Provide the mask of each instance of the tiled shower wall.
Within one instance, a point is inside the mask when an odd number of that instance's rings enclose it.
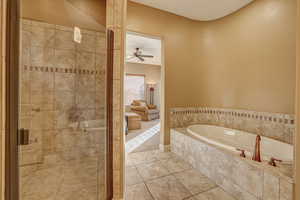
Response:
[[[21,183],[22,199],[70,199],[94,199],[98,196],[104,196],[105,180],[105,130],[93,131],[86,133],[76,129],[70,128],[70,124],[80,121],[97,120],[105,119],[105,92],[106,40],[105,33],[82,29],[82,43],[74,43],[73,38],[73,28],[29,20],[22,20],[21,46],[22,54],[20,69],[20,110],[21,114],[20,127],[30,129],[30,144],[22,147],[20,156],[21,174]]]
[[[234,129],[246,131],[251,133],[258,134],[281,141],[291,144],[295,143],[294,142],[295,122],[295,116],[287,114],[273,113],[261,112],[245,110],[229,109],[212,108],[204,107],[192,107],[188,108],[172,108],[170,111],[170,128],[176,128],[187,127],[188,125],[197,124],[205,124],[221,126]]]

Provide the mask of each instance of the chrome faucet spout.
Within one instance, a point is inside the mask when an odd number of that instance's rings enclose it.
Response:
[[[253,155],[252,160],[259,162],[261,162],[261,145],[260,147],[261,140],[261,136],[259,135],[257,135],[256,140],[255,147]]]

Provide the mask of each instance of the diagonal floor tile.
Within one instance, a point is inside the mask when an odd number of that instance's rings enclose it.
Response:
[[[161,161],[163,166],[167,168],[169,172],[174,173],[179,172],[193,168],[190,166],[192,165],[190,165],[186,162],[182,160],[177,157],[172,157],[169,159]]]
[[[133,159],[130,158],[129,154],[126,154],[125,157],[125,164],[126,168],[128,166],[134,166]]]
[[[200,194],[194,197],[195,200],[235,200],[235,199],[225,192],[225,191],[218,187],[218,188],[213,189],[206,192]]]
[[[140,183],[142,184],[131,185],[133,186],[128,186],[126,189],[126,194],[125,199],[128,200],[153,200],[152,196],[151,195],[146,187],[144,183]]]
[[[189,191],[193,194],[198,194],[198,193],[207,191],[213,188],[217,187],[215,183],[205,176],[199,172],[193,169],[189,170],[188,170],[174,174],[174,175]]]
[[[152,162],[157,160],[155,154],[154,155],[151,151],[148,151],[144,152],[132,153],[128,154],[127,158],[129,163],[132,163],[133,165],[137,165],[139,164]]]
[[[161,163],[160,161],[154,161],[156,162],[147,163],[139,165],[137,165],[137,167],[138,171],[144,180],[149,180],[164,176],[169,175],[170,173]]]
[[[191,193],[172,175],[164,177],[161,178],[146,182],[146,184],[148,187],[155,200],[181,200],[190,196],[191,196]]]
[[[136,168],[137,167],[131,166],[130,167],[126,167],[125,176],[126,174],[125,181],[126,179],[126,184],[127,186],[134,185],[140,183],[144,182],[143,181],[142,177],[141,177]]]
[[[193,197],[188,197],[190,198],[186,198],[183,200],[197,200]]]
[[[166,160],[171,158],[172,157],[176,157],[176,155],[172,152],[163,152],[159,150],[155,151],[153,151],[155,154],[155,158],[156,156],[157,160]]]

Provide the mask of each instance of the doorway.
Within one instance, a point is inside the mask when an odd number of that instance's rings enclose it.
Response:
[[[109,121],[106,114],[112,100],[108,98],[109,91],[107,82],[111,76],[107,71],[110,58],[109,51],[113,43],[111,33],[107,38],[105,21],[106,11],[106,1],[42,0],[44,1],[27,0],[19,1],[8,1],[7,52],[9,60],[6,67],[7,83],[7,95],[6,128],[7,132],[6,143],[6,199],[12,200],[55,199],[111,199],[111,187],[108,183],[111,176],[108,166],[112,161],[109,152]]]
[[[162,111],[161,100],[164,96],[162,90],[163,85],[162,78],[162,42],[160,38],[155,37],[132,32],[127,32],[126,37],[126,57],[124,81],[124,98],[126,129],[126,154],[137,152],[141,152],[153,150],[159,150],[160,143],[161,125],[164,122],[161,116]]]

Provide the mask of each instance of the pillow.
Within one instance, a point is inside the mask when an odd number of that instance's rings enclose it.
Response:
[[[147,106],[146,102],[142,101],[140,101],[140,106],[147,107]]]
[[[148,110],[147,107],[141,106],[135,106],[131,108],[132,110],[144,112]]]
[[[140,101],[136,100],[133,100],[132,104],[130,105],[136,106],[140,106]]]

